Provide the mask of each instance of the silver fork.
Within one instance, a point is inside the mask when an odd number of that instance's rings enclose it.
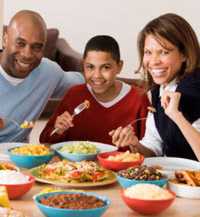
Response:
[[[129,123],[129,125],[132,125],[139,121],[144,120],[146,120],[148,118],[146,117],[142,118],[138,118]],[[149,112],[154,113],[156,112],[156,109],[154,107],[150,106],[148,106],[147,109]]]
[[[133,125],[139,121],[145,120],[148,118],[146,117],[142,118],[138,118],[134,120],[130,123],[127,125],[129,126]],[[156,110],[154,107],[150,106],[147,107],[147,108],[149,112],[153,113],[157,111]],[[133,152],[137,152],[137,150],[131,145],[129,145],[130,150]]]
[[[89,108],[90,103],[88,102],[90,101],[86,100],[84,102],[75,107],[73,112],[72,117],[73,118],[77,115],[79,114],[84,110],[88,108]],[[56,132],[60,129],[56,128],[51,132],[50,136],[51,136],[56,133]]]

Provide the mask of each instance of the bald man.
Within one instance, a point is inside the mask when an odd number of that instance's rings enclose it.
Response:
[[[55,62],[43,57],[44,48],[47,36],[47,32],[46,25],[42,17],[37,12],[26,10],[24,10],[17,13],[11,20],[4,35],[3,42],[3,50],[0,55],[0,118],[6,117],[15,120],[21,124],[24,120],[33,121],[37,120],[42,112],[50,97],[61,97],[67,89],[76,84],[83,83],[84,80],[81,74],[77,72],[64,72]],[[21,129],[6,118],[6,123],[3,129],[0,129],[0,142],[27,142],[27,140],[31,129]]]

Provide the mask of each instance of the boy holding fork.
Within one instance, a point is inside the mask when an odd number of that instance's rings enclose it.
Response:
[[[114,129],[120,130],[120,144],[117,146],[128,146],[129,137],[127,133],[124,134],[124,129],[134,131],[139,138],[143,136],[145,128],[145,118],[147,114],[148,98],[140,89],[133,86],[132,87],[116,79],[122,68],[123,63],[120,57],[120,53],[119,46],[116,40],[110,36],[104,35],[99,35],[92,38],[87,42],[83,56],[83,68],[86,84],[78,85],[70,89],[66,94],[55,112],[46,125],[40,136],[40,142],[45,143],[54,143],[72,140],[88,140],[110,144],[114,144],[112,133]],[[90,101],[90,107],[74,117],[72,115],[76,107],[86,100]],[[144,118],[144,119],[134,124],[134,128],[129,124],[134,122],[134,120],[139,118]],[[52,130],[57,129],[56,133],[52,134]]]

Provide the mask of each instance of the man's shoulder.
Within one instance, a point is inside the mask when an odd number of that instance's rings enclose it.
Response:
[[[55,62],[47,58],[43,57],[39,66],[40,70],[43,70],[47,73],[55,73],[55,72],[63,74],[64,72],[59,65]]]

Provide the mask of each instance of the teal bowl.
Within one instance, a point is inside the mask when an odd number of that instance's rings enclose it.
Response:
[[[107,197],[103,196],[100,196],[94,193],[78,192],[66,192],[62,191],[64,192],[54,192],[37,195],[34,197],[34,201],[42,213],[47,217],[91,217],[99,217],[103,215],[110,205],[111,202],[110,201]],[[43,198],[47,198],[50,196],[54,195],[58,195],[59,194],[79,194],[90,195],[94,196],[103,201],[105,205],[103,207],[90,209],[70,209],[60,208],[56,208],[46,205],[43,204],[39,201]]]
[[[91,160],[96,160],[97,156],[98,153],[92,154],[77,154],[64,152],[57,150],[56,149],[57,154],[61,156],[61,157],[71,161],[76,161]]]
[[[119,175],[117,175],[117,180],[120,185],[124,188],[127,188],[133,185],[138,184],[144,183],[147,184],[154,184],[159,186],[162,187],[166,185],[168,180],[166,179],[168,178],[164,178],[159,180],[142,180],[130,179],[123,177]]]
[[[15,147],[8,150],[8,152],[9,156],[11,161],[19,167],[26,168],[28,168],[29,169],[40,165],[46,163],[51,160],[51,159],[54,155],[54,151],[46,155],[25,155],[15,154],[10,151],[15,148],[17,147]]]

